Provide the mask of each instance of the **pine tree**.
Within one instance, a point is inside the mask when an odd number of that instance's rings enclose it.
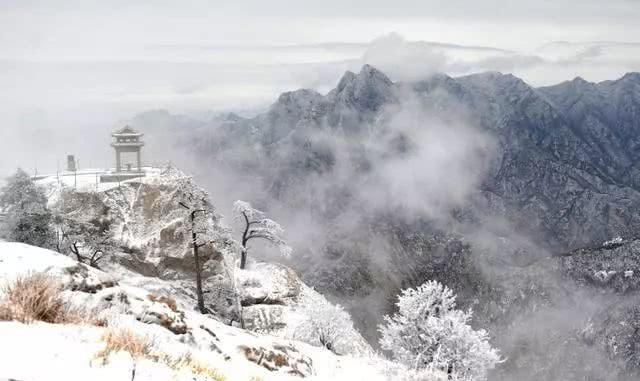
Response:
[[[191,236],[191,245],[194,257],[195,272],[196,280],[196,293],[198,310],[204,314],[210,311],[205,307],[203,284],[203,271],[205,258],[201,257],[200,249],[205,246],[214,244],[220,238],[214,222],[215,215],[213,206],[210,202],[208,193],[195,185],[192,178],[188,177],[181,180],[175,193],[177,203],[185,212],[185,225]]]
[[[43,190],[35,184],[29,175],[23,169],[18,169],[15,174],[8,178],[5,186],[0,191],[0,207],[8,216],[3,230],[3,235],[7,240],[25,243],[36,246],[50,248],[54,244],[55,236],[52,226],[52,215],[47,206],[47,199]]]

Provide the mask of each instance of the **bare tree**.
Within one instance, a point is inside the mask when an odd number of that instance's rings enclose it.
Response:
[[[266,217],[263,212],[252,207],[250,203],[239,200],[234,203],[234,211],[237,217],[243,221],[244,225],[241,242],[242,249],[241,253],[240,268],[243,269],[246,267],[246,263],[249,241],[253,239],[263,239],[279,247],[282,255],[288,257],[291,253],[291,249],[282,237],[284,230],[278,223]]]

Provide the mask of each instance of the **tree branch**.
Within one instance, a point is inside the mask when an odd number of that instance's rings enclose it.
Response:
[[[245,214],[247,213],[243,211],[241,213],[245,220],[245,224],[246,223],[242,238],[242,246],[246,248],[246,244],[249,238],[248,237],[248,233],[250,225],[250,222],[248,216]]]

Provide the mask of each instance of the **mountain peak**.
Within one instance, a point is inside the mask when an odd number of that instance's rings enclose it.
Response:
[[[494,92],[527,92],[531,90],[530,86],[520,78],[515,76],[512,74],[505,74],[495,71],[489,71],[491,72],[478,73],[460,77],[456,80],[466,85],[470,85],[478,89],[482,89],[483,91]]]
[[[640,83],[640,73],[638,72],[629,72],[619,79],[619,81],[628,81]]]
[[[383,72],[368,64],[364,64],[356,78],[362,80],[372,81],[385,83],[392,86],[392,82]]]
[[[349,83],[353,82],[356,78],[356,74],[350,71],[346,71],[340,80],[336,89],[340,93]]]
[[[349,107],[353,107],[360,111],[375,111],[382,105],[394,99],[392,90],[393,82],[381,71],[370,65],[367,64],[363,66],[358,74],[348,71],[343,76],[338,85],[328,96],[336,102]]]
[[[577,84],[588,84],[591,82],[586,81],[586,80],[579,76],[577,76],[570,82]]]
[[[595,88],[595,84],[579,76],[578,76],[573,79],[573,80],[565,82],[566,85],[568,89],[573,89],[569,91],[587,91],[592,88]]]

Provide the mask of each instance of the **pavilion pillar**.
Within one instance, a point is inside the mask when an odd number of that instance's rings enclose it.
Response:
[[[145,144],[140,139],[143,134],[136,131],[128,125],[123,128],[114,132],[112,136],[114,139],[110,145],[115,149],[116,157],[116,172],[120,173],[124,171],[136,173],[142,173],[141,148]],[[133,162],[129,156],[135,154],[136,156],[136,162]],[[123,162],[122,154],[126,154]]]
[[[115,153],[116,151],[116,172],[120,172],[121,170],[121,155],[120,150],[116,148]]]

